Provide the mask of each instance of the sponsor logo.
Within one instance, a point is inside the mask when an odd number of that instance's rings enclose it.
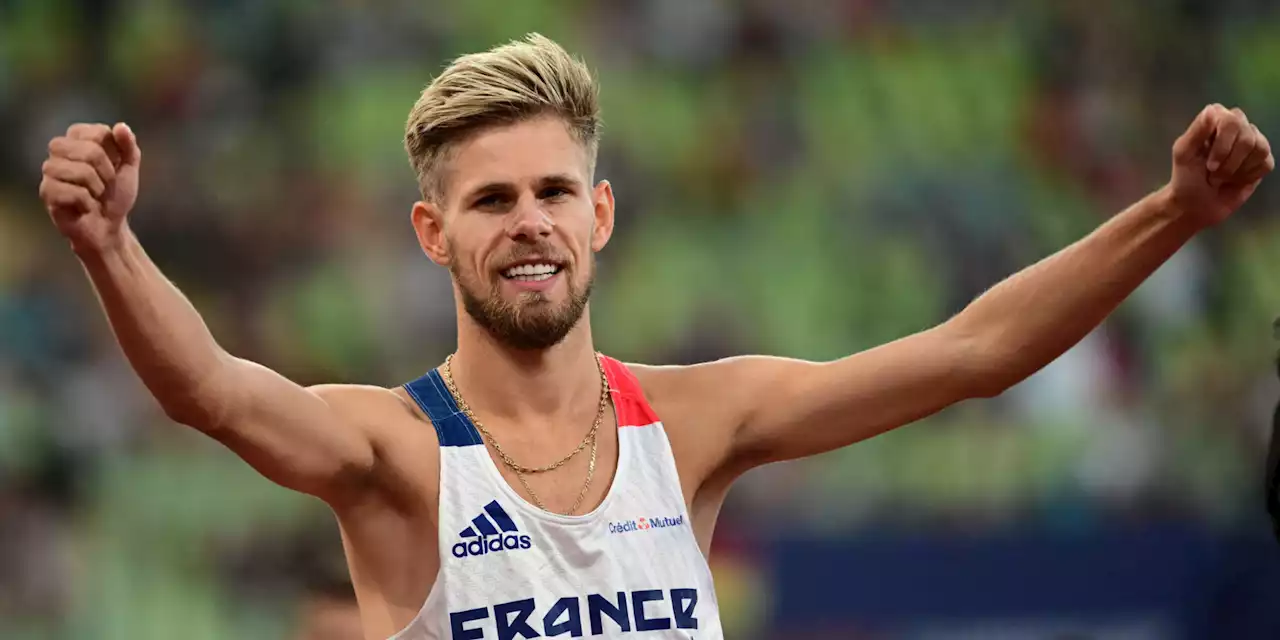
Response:
[[[683,526],[685,522],[685,516],[682,514],[675,517],[652,517],[646,518],[642,517],[635,520],[608,522],[609,533],[616,534]]]
[[[514,551],[532,548],[531,536],[521,533],[512,519],[496,500],[486,505],[481,513],[471,520],[472,524],[459,533],[462,540],[453,545],[452,554],[457,558],[463,558],[507,551]]]

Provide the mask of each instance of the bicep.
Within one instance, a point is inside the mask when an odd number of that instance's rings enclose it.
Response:
[[[302,386],[260,364],[232,357],[221,372],[219,380],[210,382],[218,387],[216,395],[227,400],[209,418],[201,429],[233,451],[260,473],[277,484],[323,498],[372,470],[375,460],[374,446],[371,439],[345,405],[349,404],[353,388],[340,385]]]
[[[731,375],[736,380],[734,401],[744,408],[733,437],[732,456],[749,466],[812,455],[849,445],[932,414],[960,400],[981,395],[977,379],[969,370],[975,354],[967,341],[944,325],[829,363],[763,357],[743,358]]]

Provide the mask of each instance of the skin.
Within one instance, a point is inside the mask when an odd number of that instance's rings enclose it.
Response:
[[[317,596],[309,599],[302,606],[297,628],[293,640],[349,640],[362,637],[363,633],[360,612],[355,602],[347,599]]]
[[[995,396],[1047,364],[1081,339],[1194,234],[1225,219],[1244,203],[1275,164],[1268,141],[1239,111],[1211,104],[1174,144],[1171,180],[1072,245],[1001,282],[951,319],[933,328],[829,363],[750,355],[691,366],[631,366],[668,432],[692,525],[705,554],[726,492],[738,476],[759,465],[834,450],[919,419],[965,399]],[[426,419],[400,388],[345,385],[299,386],[265,367],[233,356],[219,347],[194,308],[149,259],[126,222],[138,194],[141,151],[129,127],[79,124],[52,141],[39,192],[53,220],[86,270],[124,353],[167,415],[220,441],[275,483],[325,499],[337,515],[367,638],[383,638],[401,629],[417,614],[437,574],[438,442]],[[563,314],[574,290],[584,290],[593,269],[592,256],[608,244],[614,225],[614,198],[608,182],[592,183],[589,157],[557,118],[542,117],[477,133],[459,144],[447,167],[445,194],[435,203],[415,203],[410,219],[424,252],[432,261],[453,271],[459,329],[454,374],[460,391],[485,425],[517,461],[538,466],[557,459],[576,446],[595,417],[600,390],[588,304],[578,322],[553,347],[516,349],[483,328],[460,304],[462,289],[524,314]],[[511,257],[549,252],[567,268],[548,289],[535,296],[502,279],[498,271]],[[556,471],[528,479],[551,511],[567,511],[586,476],[584,455]],[[616,429],[600,429],[598,468],[582,512],[598,506],[612,481],[618,458]],[[525,495],[517,480],[499,464],[513,489]]]

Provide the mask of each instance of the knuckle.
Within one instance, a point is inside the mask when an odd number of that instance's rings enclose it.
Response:
[[[79,159],[101,169],[102,168],[110,165],[105,152],[100,145],[93,143],[88,143],[83,148],[81,157]]]
[[[100,135],[103,130],[107,127],[99,123],[75,123],[68,128],[67,135],[80,137],[87,136],[92,136],[96,134]]]
[[[76,139],[64,138],[62,142],[58,145],[58,155],[64,159],[79,160],[83,155],[83,147]]]

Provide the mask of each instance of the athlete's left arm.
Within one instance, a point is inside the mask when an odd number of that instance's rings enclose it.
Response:
[[[697,367],[707,382],[702,395],[731,410],[716,420],[727,429],[722,462],[739,470],[767,462],[800,457],[839,448],[914,421],[968,398],[996,396],[1052,361],[1098,326],[1132,291],[1197,232],[1224,219],[1248,199],[1260,181],[1275,165],[1266,139],[1240,112],[1216,105],[1206,108],[1173,147],[1173,175],[1168,185],[1140,200],[1081,240],[1001,282],[944,324],[862,353],[824,363],[755,356],[733,358]]]

